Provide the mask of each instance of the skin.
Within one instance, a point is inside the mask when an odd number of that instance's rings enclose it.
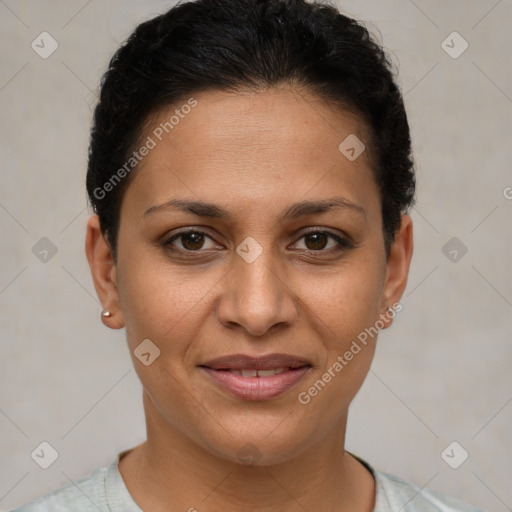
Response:
[[[111,328],[125,328],[134,366],[142,384],[148,439],[120,460],[119,469],[130,493],[141,509],[156,511],[303,511],[372,512],[376,490],[372,474],[344,449],[348,407],[367,376],[375,350],[376,336],[305,406],[298,401],[298,393],[309,389],[365,329],[384,318],[384,329],[392,323],[385,309],[399,301],[405,288],[413,249],[411,217],[404,215],[388,259],[385,254],[379,190],[374,179],[367,149],[357,160],[349,161],[337,148],[350,133],[368,142],[366,127],[356,115],[329,106],[309,93],[284,88],[253,92],[228,93],[212,91],[194,95],[199,104],[144,158],[125,193],[121,209],[116,262],[94,214],[87,224],[86,251],[98,297],[113,316],[102,321]],[[197,367],[211,358],[237,353],[262,355],[275,352],[293,354],[309,361],[313,366],[295,388],[267,401],[243,401],[220,389]],[[147,209],[176,198],[206,201],[232,213],[230,220],[197,216],[171,207],[144,215]],[[336,196],[360,207],[336,208],[295,218],[279,218],[294,202],[326,200]],[[150,339],[160,350],[160,356],[147,367],[133,353],[143,339]],[[259,257],[249,264],[237,254],[236,247],[249,235],[263,248]],[[186,237],[164,244],[178,230],[201,227],[208,231],[203,244]],[[314,226],[348,239],[353,247],[336,251],[337,241],[327,236],[304,236]],[[251,442],[261,457],[252,465],[244,464],[237,454]],[[143,139],[175,110],[175,106],[154,116]]]

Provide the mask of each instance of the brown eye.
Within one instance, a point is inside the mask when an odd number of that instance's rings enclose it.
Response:
[[[211,246],[205,248],[207,249],[216,247],[213,241],[205,232],[197,230],[190,230],[188,231],[179,233],[174,235],[167,240],[164,245],[174,247],[179,250],[192,252],[193,251],[198,251],[204,248],[205,242],[210,239],[211,243]],[[177,240],[181,241],[179,245],[174,244]]]
[[[182,243],[185,249],[190,250],[197,250],[201,248],[204,243],[204,239],[205,237],[203,233],[191,232],[193,233],[189,233],[181,235]]]
[[[305,234],[298,240],[303,241],[304,247],[298,247],[301,249],[319,252],[326,252],[347,249],[349,249],[353,247],[349,241],[333,233],[326,231],[313,231]]]
[[[311,250],[319,250],[324,249],[327,244],[329,237],[324,233],[313,233],[305,236],[306,244],[307,248]]]

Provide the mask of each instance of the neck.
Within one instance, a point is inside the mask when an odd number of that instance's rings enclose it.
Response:
[[[182,433],[168,425],[156,412],[150,398],[143,394],[147,420],[147,441],[131,450],[119,463],[119,470],[131,495],[142,510],[165,511],[211,512],[219,510],[230,512],[245,510],[295,512],[301,510],[321,510],[325,512],[372,512],[374,506],[375,484],[371,473],[344,449],[346,415],[334,431],[325,433],[319,441],[291,459],[271,465],[247,465],[222,458],[203,448]]]

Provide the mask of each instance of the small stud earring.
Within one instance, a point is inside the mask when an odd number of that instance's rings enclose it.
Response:
[[[107,318],[112,316],[112,313],[109,311],[103,310],[105,311],[102,311],[101,315],[103,318]]]

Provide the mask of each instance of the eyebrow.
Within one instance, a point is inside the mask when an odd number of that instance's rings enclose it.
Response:
[[[366,219],[366,211],[359,205],[350,201],[343,197],[338,196],[329,199],[313,201],[302,201],[292,205],[281,215],[279,220],[294,219],[304,216],[326,213],[334,208],[351,210],[361,215]],[[143,217],[172,208],[178,209],[196,216],[206,218],[213,218],[223,220],[232,220],[236,217],[226,210],[214,204],[196,200],[177,199],[173,199],[162,204],[153,206],[148,209],[144,212]]]

